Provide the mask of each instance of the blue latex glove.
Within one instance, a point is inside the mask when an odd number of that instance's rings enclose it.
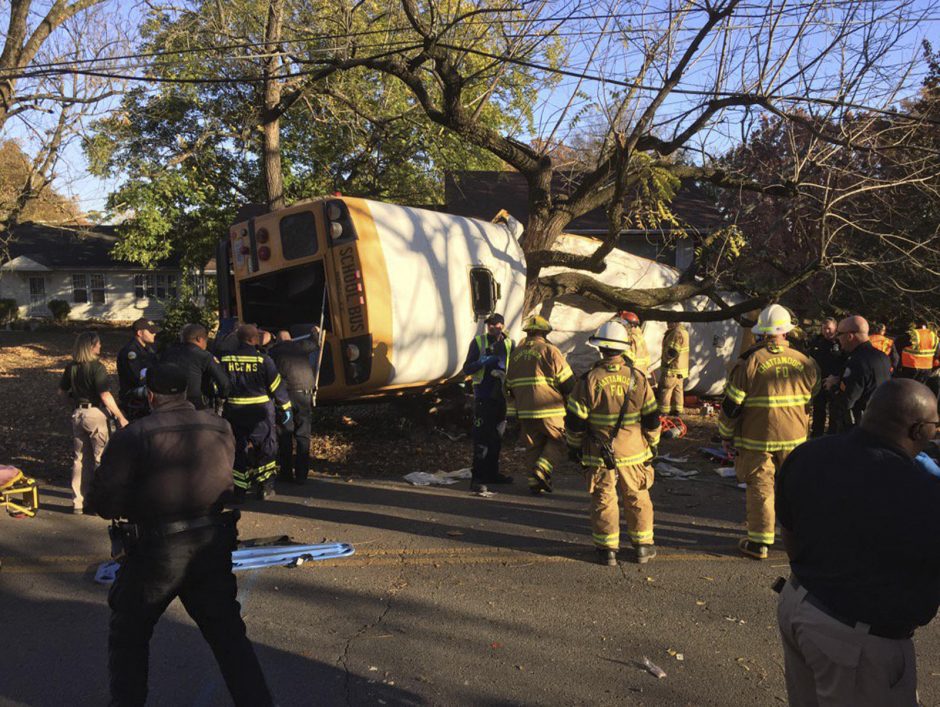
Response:
[[[915,458],[915,463],[929,473],[937,477],[940,477],[940,465],[924,452],[920,452]]]
[[[488,355],[481,357],[480,361],[483,366],[493,365],[499,362],[499,357],[495,355]]]

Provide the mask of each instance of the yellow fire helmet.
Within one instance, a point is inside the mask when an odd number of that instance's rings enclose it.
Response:
[[[539,332],[548,333],[553,330],[551,325],[547,319],[538,315],[533,315],[526,320],[523,326],[523,332]]]

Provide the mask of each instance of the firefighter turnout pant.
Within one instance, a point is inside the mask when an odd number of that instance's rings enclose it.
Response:
[[[659,413],[666,415],[682,415],[684,411],[684,384],[685,380],[682,376],[670,373],[665,373],[660,380],[658,395]]]
[[[738,481],[746,484],[746,500],[747,536],[750,541],[766,545],[773,545],[775,537],[775,521],[774,498],[775,478],[776,474],[791,450],[771,451],[769,452],[739,449],[735,461],[735,469]]]
[[[501,395],[495,398],[475,398],[472,438],[473,447],[472,464],[472,483],[484,484],[493,482],[499,474],[499,459],[506,419],[506,401]]]
[[[648,464],[621,465],[616,471],[603,467],[585,469],[591,501],[591,521],[593,542],[597,548],[618,550],[620,546],[620,523],[618,501],[618,487],[623,500],[624,514],[629,536],[633,545],[653,544],[653,508],[649,491],[654,481],[654,469]]]
[[[265,486],[271,484],[277,471],[277,463],[276,458],[278,446],[274,406],[271,401],[263,404],[241,405],[226,405],[222,416],[231,424],[235,439],[235,457],[233,475],[236,497],[243,496],[250,490],[260,493]]]
[[[173,599],[178,596],[211,648],[235,704],[255,707],[271,705],[272,699],[262,671],[241,619],[231,555],[236,546],[236,533],[234,524],[195,529],[164,537],[150,537],[140,540],[129,552],[109,593],[111,615],[108,647],[111,705],[144,706],[147,695],[149,643],[155,625]]]
[[[532,477],[530,485],[539,489],[541,485],[535,477],[542,478],[550,487],[553,471],[567,455],[567,448],[564,436],[564,417],[551,417],[539,419],[520,419],[520,427],[523,439],[526,446],[526,467]]]

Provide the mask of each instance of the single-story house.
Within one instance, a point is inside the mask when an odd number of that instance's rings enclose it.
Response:
[[[685,228],[688,238],[676,238],[673,227],[646,230],[628,229],[621,232],[618,248],[631,254],[643,257],[684,270],[693,262],[696,240],[725,225],[717,207],[701,187],[692,182],[683,182],[670,207]],[[522,173],[511,171],[453,171],[445,174],[445,203],[442,210],[451,214],[490,220],[503,208],[522,224],[526,224],[529,215],[528,185]],[[606,236],[608,230],[607,215],[603,208],[597,208],[573,220],[566,229],[567,233],[586,236]],[[566,194],[578,180],[578,173],[555,173],[551,187],[555,194]]]
[[[172,257],[150,269],[113,257],[112,250],[118,239],[113,226],[78,227],[55,227],[26,222],[16,228],[16,236],[10,246],[10,259],[0,266],[0,299],[12,298],[17,302],[21,317],[50,317],[48,303],[55,299],[65,300],[71,305],[70,319],[133,320],[143,316],[155,319],[163,318],[165,301],[176,296],[182,275],[178,257]],[[205,284],[199,279],[197,286]]]

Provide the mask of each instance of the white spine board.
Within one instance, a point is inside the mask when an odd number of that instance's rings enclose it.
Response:
[[[690,334],[690,370],[686,392],[714,396],[722,394],[725,380],[743,330],[734,320],[686,324]],[[598,327],[613,316],[614,312],[602,310],[596,303],[579,296],[565,296],[541,305],[543,314],[547,312],[554,331],[549,339],[564,352],[576,375],[586,371],[598,358],[597,350],[587,345],[587,340]],[[616,249],[607,256],[605,272],[594,276],[606,284],[617,287],[644,289],[670,286],[678,280],[679,273],[675,268]],[[666,331],[665,322],[649,321],[642,325],[651,360],[651,369],[659,369],[662,339]],[[592,254],[598,245],[597,240],[566,234],[561,237],[555,247],[566,252],[582,255]],[[697,297],[687,302],[666,307],[675,311],[700,311],[717,309],[706,297]],[[566,271],[562,268],[547,268],[542,271],[546,276]],[[727,293],[725,300],[734,303],[739,298]]]
[[[405,385],[452,377],[460,372],[471,340],[483,327],[474,317],[471,300],[470,269],[477,266],[489,268],[502,292],[495,309],[504,315],[508,332],[520,331],[525,288],[524,255],[514,235],[507,226],[435,212],[370,201],[368,205],[373,217],[388,270],[392,303],[392,326],[393,336],[391,385]]]

